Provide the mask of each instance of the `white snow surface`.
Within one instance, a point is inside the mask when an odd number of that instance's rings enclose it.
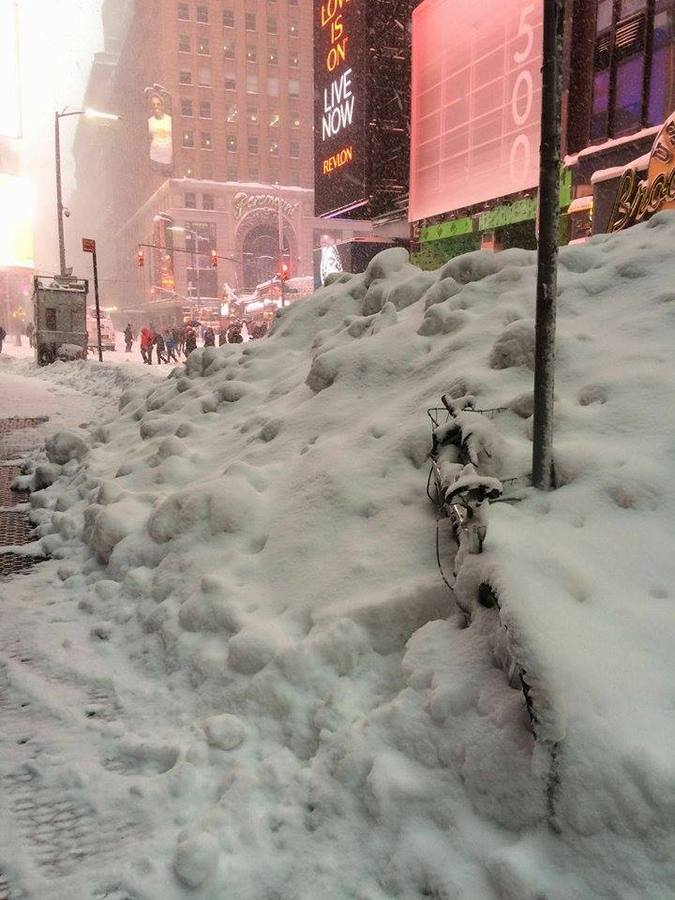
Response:
[[[674,471],[675,213],[667,212],[618,236],[600,236],[560,252],[555,434],[557,491],[520,490],[520,501],[493,505],[484,554],[463,559],[454,596],[442,583],[435,559],[436,514],[425,495],[430,434],[425,412],[444,393],[475,396],[478,408],[507,408],[488,420],[492,474],[503,480],[530,472],[535,253],[468,254],[429,274],[417,271],[400,248],[380,253],[363,276],[341,276],[308,300],[286,310],[264,341],[197,350],[171,377],[155,384],[140,373],[121,397],[119,415],[88,430],[89,453],[31,501],[43,547],[59,560],[5,586],[1,615],[22,622],[36,648],[86,677],[107,672],[122,710],[115,723],[90,721],[91,734],[61,758],[80,796],[93,807],[114,803],[142,834],[115,857],[109,897],[216,900],[330,900],[675,898],[675,753]],[[495,662],[505,645],[525,670],[538,720],[533,739],[523,694]],[[75,873],[40,896],[90,898],[91,885]],[[24,885],[42,884],[9,839],[0,837],[0,865],[14,854]],[[475,602],[482,581],[498,595],[502,618]],[[440,549],[445,572],[453,572],[452,542],[442,522]],[[34,767],[43,779],[53,768],[38,754]],[[456,601],[475,611],[469,627]]]

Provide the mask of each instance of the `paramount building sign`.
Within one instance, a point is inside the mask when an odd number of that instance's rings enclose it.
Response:
[[[298,202],[294,203],[284,200],[278,196],[271,194],[248,194],[244,192],[238,192],[233,199],[233,213],[235,220],[241,219],[245,214],[254,210],[265,210],[280,211],[290,218],[294,216],[299,206]]]
[[[634,168],[628,168],[622,174],[615,202],[608,223],[608,232],[616,232],[646,219],[661,209],[675,208],[675,113],[670,116],[657,136],[652,149],[646,178],[640,180]]]

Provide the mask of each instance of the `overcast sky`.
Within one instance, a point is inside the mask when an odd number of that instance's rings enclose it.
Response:
[[[36,198],[35,246],[36,266],[44,271],[57,265],[54,158],[54,110],[81,105],[93,54],[102,49],[101,0],[19,0],[24,133],[23,150],[23,173],[33,179]],[[64,190],[66,199],[73,185],[73,164],[70,150],[76,127],[76,118],[61,121]]]

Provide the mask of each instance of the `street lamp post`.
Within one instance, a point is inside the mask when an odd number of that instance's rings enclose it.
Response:
[[[64,210],[62,199],[61,166],[60,139],[60,118],[83,115],[88,118],[118,120],[122,117],[112,114],[98,111],[90,108],[71,110],[65,109],[60,112],[55,111],[55,156],[56,178],[57,208],[57,219],[59,250],[60,276],[67,276],[65,249],[64,228],[63,218]]]

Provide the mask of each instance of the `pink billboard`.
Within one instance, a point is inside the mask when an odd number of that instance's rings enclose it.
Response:
[[[413,13],[411,160],[409,219],[414,221],[467,207],[534,187],[538,181],[540,128],[543,0],[497,0],[487,3],[477,0],[425,0]]]

